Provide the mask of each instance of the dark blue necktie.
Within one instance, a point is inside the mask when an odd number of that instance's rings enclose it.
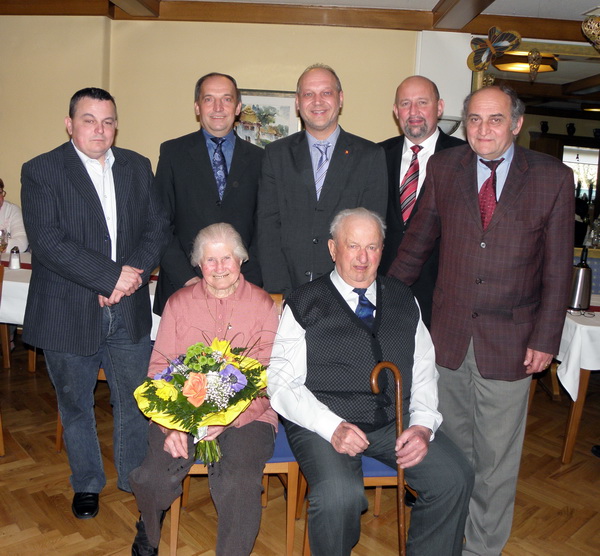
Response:
[[[211,140],[216,144],[216,148],[212,158],[212,166],[218,189],[219,198],[222,200],[226,185],[228,172],[225,158],[222,149],[222,145],[225,140],[225,138],[212,137]]]
[[[375,307],[369,300],[365,295],[367,290],[366,288],[354,288],[353,291],[358,294],[359,298],[358,306],[355,311],[356,315],[366,324],[370,327],[372,327],[374,322],[374,315]]]

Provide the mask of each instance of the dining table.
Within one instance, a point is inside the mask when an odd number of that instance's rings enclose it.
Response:
[[[588,388],[591,372],[600,370],[600,310],[596,310],[600,305],[600,295],[592,295],[592,302],[593,311],[576,312],[567,314],[563,328],[559,352],[556,358],[560,363],[557,370],[559,380],[571,398],[571,401],[561,460],[564,464],[572,462],[575,443],[580,424]]]
[[[31,276],[31,253],[23,253],[20,255],[21,259],[21,269],[11,269],[8,265],[10,253],[3,253],[1,257],[1,262],[4,267],[5,265],[2,292],[0,299],[0,323],[6,323],[21,326],[24,320],[25,309]],[[152,313],[153,320],[151,334],[151,338],[155,340],[160,318],[157,314]],[[153,273],[149,286],[151,301],[153,303],[156,286],[156,275]]]

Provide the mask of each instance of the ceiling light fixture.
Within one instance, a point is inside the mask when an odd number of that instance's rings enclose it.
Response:
[[[495,68],[501,71],[524,73],[530,73],[531,69],[530,59],[527,52],[519,51],[515,51],[506,53],[502,56],[492,62]],[[558,66],[558,59],[554,54],[548,53],[541,53],[541,59],[538,66],[537,73],[549,72],[556,71]]]
[[[600,51],[600,16],[596,15],[589,15],[582,23],[582,31],[585,36],[592,44],[596,50]]]

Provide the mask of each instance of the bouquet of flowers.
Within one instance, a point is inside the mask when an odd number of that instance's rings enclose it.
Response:
[[[198,441],[196,445],[196,457],[208,464],[219,461],[221,454],[216,440],[208,441],[201,440],[206,434],[206,428],[210,425],[228,425],[246,409],[255,398],[265,395],[266,379],[266,368],[256,360],[243,354],[249,349],[232,347],[229,342],[215,338],[209,347],[201,342],[188,347],[185,355],[181,355],[174,360],[166,359],[169,365],[152,378],[148,378],[135,390],[134,395],[140,409],[146,416],[165,427],[191,433]]]

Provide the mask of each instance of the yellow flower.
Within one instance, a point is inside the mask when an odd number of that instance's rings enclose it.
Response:
[[[156,395],[162,399],[168,401],[175,401],[178,396],[178,392],[176,388],[171,384],[163,380],[154,380],[153,383],[156,388]]]

